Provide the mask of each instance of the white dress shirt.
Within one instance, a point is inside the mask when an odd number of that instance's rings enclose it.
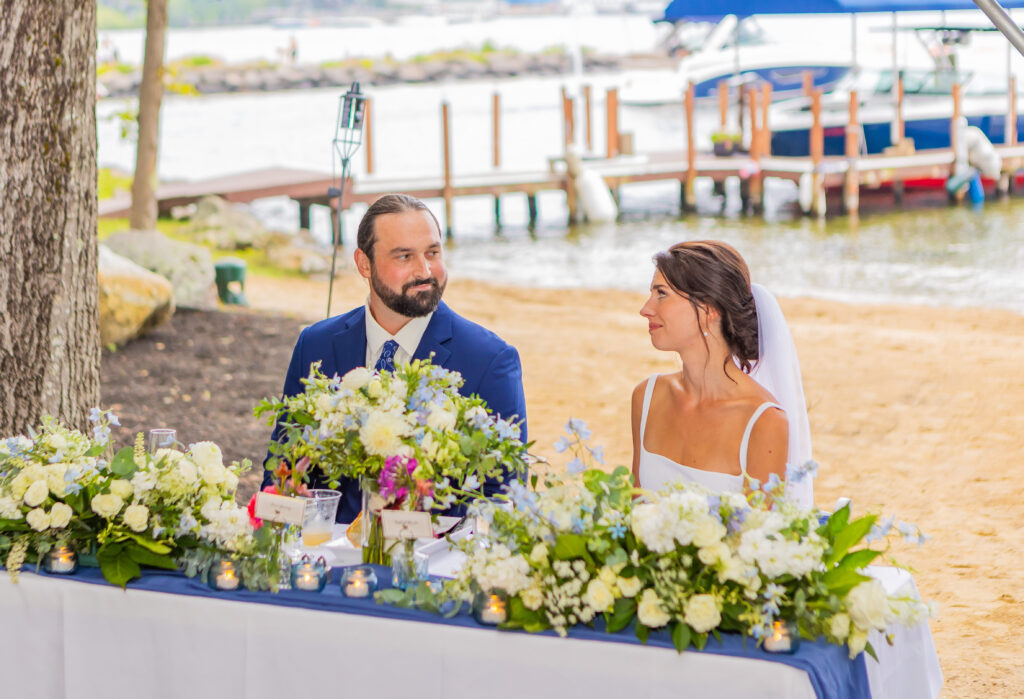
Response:
[[[411,319],[394,336],[387,332],[374,318],[367,303],[365,307],[366,349],[366,367],[373,369],[381,353],[386,340],[395,340],[399,346],[393,359],[396,365],[401,362],[410,362],[431,319],[433,312],[421,317]]]

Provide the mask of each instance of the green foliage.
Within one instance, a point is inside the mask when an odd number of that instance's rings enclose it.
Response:
[[[133,178],[131,176],[120,174],[110,168],[98,168],[98,199],[101,201],[112,197],[119,192],[130,190]]]

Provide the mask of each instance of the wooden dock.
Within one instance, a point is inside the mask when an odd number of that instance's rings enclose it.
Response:
[[[945,182],[966,164],[956,162],[956,148],[862,156],[857,95],[851,93],[845,156],[824,156],[824,130],[821,124],[821,91],[808,88],[813,118],[808,157],[782,157],[770,155],[771,132],[769,122],[770,86],[747,86],[739,104],[748,147],[743,153],[725,156],[701,153],[694,137],[694,91],[692,83],[685,96],[685,150],[632,155],[630,142],[619,130],[617,89],[609,89],[605,98],[605,157],[583,158],[583,166],[598,173],[615,194],[624,184],[657,181],[679,181],[681,211],[695,208],[694,181],[706,177],[718,183],[738,177],[744,210],[755,212],[763,208],[763,179],[772,178],[792,180],[810,188],[808,213],[826,214],[826,193],[841,190],[841,211],[857,214],[860,189],[892,188],[898,203],[905,183],[917,181]],[[564,191],[571,222],[580,220],[575,184],[562,157],[548,158],[547,168],[527,172],[505,171],[500,164],[500,95],[493,95],[492,171],[473,174],[453,174],[451,166],[452,137],[449,104],[441,104],[443,169],[439,175],[413,178],[387,178],[374,174],[372,112],[368,105],[365,141],[366,175],[346,182],[343,204],[370,203],[384,193],[401,192],[420,198],[444,200],[446,235],[451,236],[453,227],[452,200],[460,196],[493,196],[496,227],[501,225],[501,195],[520,194],[527,196],[530,226],[537,222],[537,194],[546,191]],[[229,201],[243,203],[267,197],[286,196],[299,203],[299,227],[309,228],[311,205],[337,208],[337,198],[328,194],[338,184],[329,173],[283,168],[270,168],[193,182],[173,182],[160,185],[156,192],[159,213],[166,215],[175,207],[193,203],[206,195],[217,195]],[[996,188],[1005,193],[1011,190],[1024,163],[1024,145],[1017,144],[1017,134],[1011,128],[1008,145],[993,146],[1002,158],[1003,171]],[[562,136],[565,150],[576,141],[575,104],[563,89],[562,98]],[[127,216],[131,196],[121,194],[98,203],[100,217]],[[591,90],[584,89],[586,144],[592,151]],[[728,85],[720,84],[720,118],[723,128],[730,108]],[[961,94],[955,85],[952,95],[952,123],[959,115]],[[1011,80],[1008,116],[1016,118],[1015,86]],[[903,134],[901,106],[897,106],[897,134]]]

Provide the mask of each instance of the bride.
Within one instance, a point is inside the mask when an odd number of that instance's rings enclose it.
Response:
[[[653,491],[668,483],[682,480],[698,483],[714,491],[742,491],[757,482],[767,483],[774,474],[780,481],[787,480],[787,463],[790,471],[810,460],[810,438],[796,349],[775,298],[760,285],[751,286],[747,264],[733,247],[715,240],[680,243],[654,257],[656,268],[649,297],[640,312],[648,321],[652,344],[658,349],[678,353],[683,365],[678,373],[653,376],[637,385],[632,395],[633,475],[639,486]],[[787,497],[806,507],[813,506],[810,479],[787,482]]]

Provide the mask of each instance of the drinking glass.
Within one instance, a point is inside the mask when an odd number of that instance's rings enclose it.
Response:
[[[177,444],[176,433],[175,429],[159,428],[149,430],[148,450],[151,454],[160,449],[173,449]]]
[[[333,530],[341,495],[339,491],[327,489],[312,489],[306,498],[302,530],[302,546],[307,547],[315,547],[326,543],[333,538]]]

